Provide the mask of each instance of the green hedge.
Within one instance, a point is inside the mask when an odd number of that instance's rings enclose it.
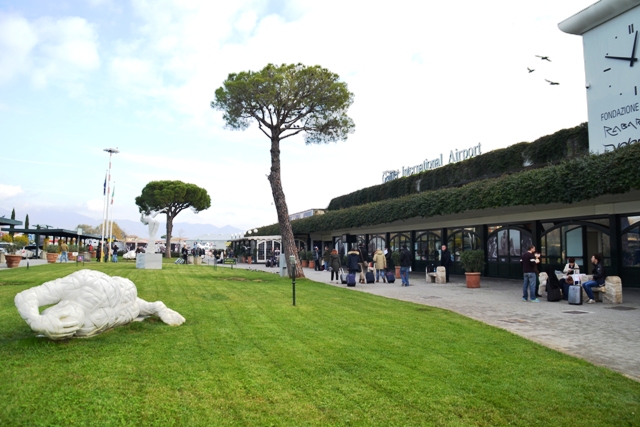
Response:
[[[479,156],[421,173],[393,180],[387,183],[366,188],[335,198],[329,203],[328,210],[337,210],[395,198],[448,187],[453,187],[480,180],[525,170],[524,164],[531,165],[527,168],[536,168],[558,163],[565,160],[587,155],[589,151],[587,122],[576,127],[561,130],[553,134],[542,137],[532,143],[524,142],[515,144],[503,149],[494,150]]]
[[[294,234],[302,234],[377,225],[419,217],[427,218],[439,215],[447,215],[484,209],[516,206],[543,205],[557,202],[568,204],[591,199],[607,194],[618,194],[640,189],[640,142],[608,153],[578,157],[549,167],[530,170],[496,178],[476,181],[460,187],[447,188],[353,207],[293,221],[292,226]],[[257,229],[259,235],[280,235],[278,223]]]

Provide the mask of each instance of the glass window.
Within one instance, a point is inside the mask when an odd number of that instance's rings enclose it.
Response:
[[[542,260],[542,262],[552,264],[558,264],[562,263],[561,234],[560,228],[556,228],[545,235],[543,239],[545,243],[544,252],[541,252],[542,256],[547,258]]]
[[[582,227],[576,226],[570,226],[568,227],[563,227],[563,231],[565,236],[566,245],[566,251],[565,255],[562,259],[566,259],[570,257],[579,258],[583,257],[583,248]]]
[[[640,216],[628,216],[630,217],[626,217],[626,221],[625,220],[625,218],[623,218],[623,228],[627,227],[625,226],[630,226],[639,222],[640,222]],[[624,223],[625,221],[626,223],[625,225]]]
[[[372,256],[378,248],[379,249],[384,250],[384,249],[386,245],[386,240],[384,236],[378,235],[373,235],[375,236],[370,236],[370,239],[368,249],[369,255]]]
[[[508,253],[508,230],[505,229],[498,232],[498,244],[499,242],[498,251],[498,256],[506,256]]]
[[[396,251],[400,249],[405,244],[410,249],[410,236],[407,234],[398,233],[396,234],[391,234],[390,239],[389,246],[392,251]]]
[[[510,240],[509,238],[510,256],[521,256],[521,235],[520,230],[510,229],[509,232]]]
[[[415,260],[430,261],[436,262],[440,259],[439,257],[441,249],[441,239],[439,231],[431,232],[421,232],[417,232],[416,240],[414,244],[414,256]]]
[[[622,250],[623,266],[628,267],[640,267],[640,227],[635,227],[622,235],[621,240]]]
[[[478,249],[482,247],[480,241],[480,239],[475,232],[475,228],[464,228],[466,229],[459,230],[449,235],[447,247],[452,254],[454,261],[460,261],[460,253],[465,250]]]

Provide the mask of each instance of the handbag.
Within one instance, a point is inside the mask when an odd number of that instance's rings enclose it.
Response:
[[[357,271],[357,272],[361,273],[359,272],[362,272],[362,265],[360,264],[358,264]]]

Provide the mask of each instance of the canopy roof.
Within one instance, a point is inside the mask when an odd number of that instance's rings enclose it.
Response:
[[[77,230],[70,230],[49,228],[31,229],[20,229],[16,228],[12,229],[7,228],[3,228],[2,231],[11,231],[16,233],[29,234],[33,234],[38,236],[42,235],[47,236],[67,238],[88,239],[101,239],[101,236],[97,235],[87,234],[78,234]]]
[[[15,225],[19,226],[22,225],[22,221],[14,220],[2,217],[1,219],[0,217],[0,226],[12,226],[10,225],[17,226]]]

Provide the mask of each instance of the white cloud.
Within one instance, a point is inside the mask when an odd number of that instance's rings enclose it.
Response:
[[[37,87],[45,87],[54,82],[73,89],[77,91],[79,82],[85,80],[86,74],[101,67],[98,50],[96,29],[83,18],[75,17],[66,17],[55,19],[44,17],[31,22],[21,16],[7,15],[0,15],[0,83],[6,83],[21,74],[30,75],[33,85]]]
[[[23,193],[23,189],[19,186],[0,184],[0,199],[7,199]]]
[[[29,71],[31,64],[30,55],[38,40],[37,33],[27,20],[19,16],[0,14],[0,84],[9,81],[17,75]]]

